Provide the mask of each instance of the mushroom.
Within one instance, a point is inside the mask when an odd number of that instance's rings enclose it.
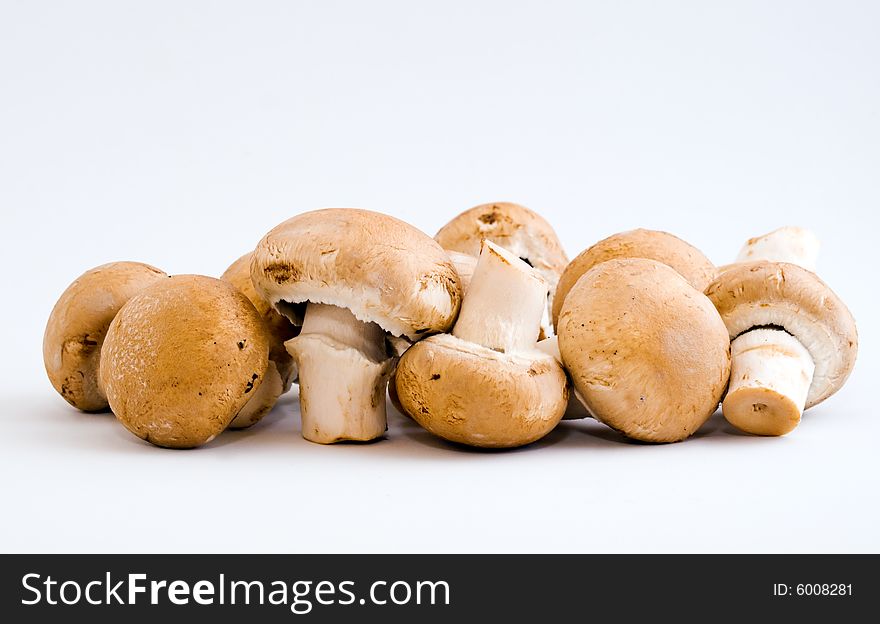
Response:
[[[222,275],[221,279],[233,285],[248,298],[263,318],[270,341],[268,366],[265,379],[253,396],[230,424],[228,428],[235,429],[246,428],[256,423],[271,410],[280,396],[289,390],[296,375],[296,368],[292,358],[285,348],[285,342],[297,335],[298,329],[285,317],[280,314],[263,298],[256,291],[251,280],[250,267],[253,251],[237,259]]]
[[[730,370],[730,345],[726,328],[711,301],[671,267],[648,258],[613,259],[599,264],[582,275],[566,296],[558,321],[559,349],[575,388],[595,418],[633,439],[648,442],[675,442],[688,438],[715,412],[727,383]]]
[[[268,364],[269,340],[263,319],[248,299],[232,285],[218,279],[193,275],[179,275],[150,286],[133,297],[123,306],[109,327],[101,353],[100,377],[111,408],[120,422],[135,435],[158,446],[173,448],[193,448],[209,442],[232,422],[263,382]]]
[[[780,262],[795,264],[813,272],[816,270],[816,263],[821,245],[817,236],[812,232],[804,228],[793,226],[786,226],[761,236],[749,239],[742,248],[735,262],[742,263],[761,261]]]
[[[698,290],[703,291],[716,275],[716,269],[712,262],[697,249],[679,238],[666,232],[642,229],[637,229],[612,235],[587,249],[580,254],[566,267],[559,280],[552,309],[552,317],[554,325],[558,330],[558,321],[565,297],[581,276],[598,264],[612,259],[641,258],[654,260],[670,266],[686,279],[689,284]]]
[[[285,343],[299,370],[303,438],[314,442],[331,443],[342,440],[371,440],[383,435],[386,429],[385,388],[394,361],[385,339],[388,333],[415,341],[427,335],[450,328],[458,312],[461,296],[459,277],[447,254],[434,240],[407,223],[383,214],[357,209],[324,209],[301,214],[277,226],[264,237],[255,251],[250,271],[256,290],[280,312],[294,321],[302,320],[301,334]]]
[[[732,342],[732,369],[729,389],[722,406],[724,416],[734,426],[746,432],[761,435],[785,435],[799,424],[803,411],[822,402],[842,387],[854,367],[858,348],[856,324],[849,310],[833,291],[813,273],[797,265],[784,263],[758,262],[730,266],[705,290],[723,319]]]
[[[556,233],[548,222],[532,210],[514,203],[500,202],[480,205],[462,212],[439,230],[435,237],[444,249],[477,257],[480,253],[482,240],[488,240],[506,249],[537,270],[545,279],[548,285],[547,311],[542,320],[540,331],[542,338],[552,334],[552,326],[549,320],[549,311],[552,305],[557,283],[569,260]]]
[[[93,412],[107,409],[108,403],[98,375],[101,346],[110,323],[127,300],[147,286],[166,278],[167,274],[156,268],[143,263],[122,261],[107,264],[91,269],[79,277],[64,291],[52,310],[44,333],[43,354],[45,369],[54,389],[72,406],[84,411]]]
[[[402,356],[397,368],[396,389],[401,405],[410,416],[431,433],[447,440],[478,447],[505,448],[521,446],[539,439],[555,427],[562,416],[567,402],[566,376],[561,366],[553,357],[535,349],[535,338],[546,303],[547,285],[541,275],[512,253],[485,240],[468,291],[452,333],[432,336],[413,345]]]

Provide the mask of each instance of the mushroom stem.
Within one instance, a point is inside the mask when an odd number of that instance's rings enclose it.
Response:
[[[385,390],[393,359],[387,357],[384,347],[384,332],[377,324],[361,322],[347,309],[330,305],[309,303],[306,308],[301,334],[285,343],[299,370],[300,398],[303,438],[313,442],[327,444],[343,440],[368,441],[382,436],[386,429]]]
[[[732,365],[729,390],[723,402],[723,414],[730,423],[743,431],[758,435],[783,435],[794,429],[800,421],[812,381],[815,367],[814,362],[808,351],[796,338],[784,331],[776,329],[754,329],[739,336],[731,343]]]
[[[817,236],[811,231],[807,229],[793,226],[786,226],[759,237],[753,238],[746,242],[736,259],[736,263],[761,261],[784,262],[798,265],[815,273],[817,260],[820,248],[820,242]]]
[[[566,368],[567,382],[570,390],[569,397],[565,412],[562,419],[565,420],[578,420],[586,418],[594,418],[582,397],[573,386],[569,375]],[[562,360],[558,345],[558,336],[553,336],[539,341],[536,345],[537,349],[553,357],[565,368]]]
[[[460,339],[479,344],[487,348],[506,353],[533,349],[537,341],[542,315],[546,306],[548,288],[542,276],[526,263],[508,251],[488,241],[484,242],[456,323],[451,334]]]

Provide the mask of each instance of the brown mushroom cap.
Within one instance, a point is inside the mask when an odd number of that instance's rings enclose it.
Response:
[[[117,417],[132,433],[156,445],[175,448],[191,448],[207,443],[227,427],[262,383],[268,363],[269,340],[263,320],[251,302],[232,285],[217,279],[193,275],[180,275],[151,286],[130,299],[111,323],[102,349],[100,375],[110,406]]]
[[[430,333],[448,330],[454,322],[460,305],[461,289],[458,275],[448,255],[436,242],[416,228],[391,216],[359,209],[324,209],[301,214],[286,221],[269,232],[258,245],[254,253],[251,269],[253,283],[258,293],[289,317],[297,317],[296,304],[308,302],[329,304],[348,309],[361,321],[374,322],[391,334],[416,339]]]
[[[232,284],[248,298],[266,322],[270,338],[270,346],[269,357],[275,364],[281,377],[284,390],[289,389],[295,371],[293,360],[283,344],[298,334],[298,328],[291,323],[287,318],[277,312],[266,299],[259,295],[253,285],[250,270],[253,252],[249,252],[238,259],[222,274],[221,279]]]
[[[612,259],[639,258],[651,259],[670,266],[686,279],[693,287],[702,292],[715,277],[715,268],[712,262],[700,251],[681,239],[666,232],[642,229],[638,229],[615,234],[597,243],[580,254],[566,267],[560,278],[553,303],[552,314],[553,324],[558,328],[559,315],[567,294],[581,276],[598,264]]]
[[[482,239],[488,240],[508,250],[524,260],[541,273],[548,283],[552,295],[559,277],[568,263],[568,259],[554,229],[545,219],[530,209],[514,203],[500,202],[480,205],[463,212],[451,220],[436,233],[435,240],[445,249],[474,256],[480,255]]]
[[[632,438],[650,442],[672,442],[685,439],[695,432],[716,410],[728,381],[730,369],[730,344],[726,328],[708,298],[693,287],[675,270],[657,261],[633,258],[612,260],[596,265],[579,279],[567,296],[559,318],[558,342],[562,358],[578,392],[596,418]]]
[[[785,263],[757,262],[729,266],[705,291],[717,309],[732,339],[756,327],[778,327],[797,338],[809,352],[816,365],[805,408],[813,407],[828,398],[843,386],[855,365],[858,349],[858,336],[855,320],[846,306],[832,290],[815,274],[799,266]]]
[[[451,441],[486,448],[507,448],[525,445],[541,438],[556,426],[565,411],[567,403],[567,384],[564,370],[553,357],[540,352],[505,354],[444,334],[427,338],[410,347],[400,359],[396,373],[396,391],[401,405],[406,412],[429,432]]]
[[[66,289],[53,308],[44,333],[43,354],[45,369],[52,385],[67,402],[83,411],[99,411],[109,407],[106,398],[98,383],[98,374],[101,346],[110,323],[127,300],[148,286],[167,277],[160,269],[141,263],[124,261],[105,264],[85,272]]]

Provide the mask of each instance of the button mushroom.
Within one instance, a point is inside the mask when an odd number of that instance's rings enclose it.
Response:
[[[686,279],[690,285],[701,291],[715,278],[716,270],[712,262],[696,248],[675,236],[666,232],[642,229],[637,229],[612,235],[587,249],[577,256],[565,269],[558,283],[552,311],[553,324],[558,328],[558,319],[567,294],[581,276],[598,264],[612,259],[635,258],[642,258],[654,260],[670,266]]]
[[[546,302],[547,285],[540,274],[510,252],[485,240],[468,291],[452,333],[432,336],[415,344],[403,354],[397,368],[396,391],[404,410],[428,431],[447,440],[479,447],[502,448],[522,446],[542,437],[555,427],[565,410],[567,395],[565,372],[555,358],[535,349],[535,339]]]
[[[559,350],[576,388],[589,410],[597,419],[631,438],[647,442],[675,442],[689,437],[715,412],[727,383],[730,370],[730,344],[725,326],[709,299],[672,268],[654,260],[632,258],[610,260],[599,264],[583,274],[567,294],[558,319]]]
[[[253,252],[238,258],[220,277],[234,286],[248,298],[263,318],[270,341],[268,366],[265,379],[253,396],[230,424],[228,428],[235,429],[245,428],[253,425],[272,409],[280,395],[288,391],[296,374],[296,368],[292,358],[283,344],[298,333],[298,329],[285,317],[280,314],[263,298],[256,292],[251,279],[250,268]]]
[[[545,279],[548,285],[547,313],[542,320],[541,330],[542,338],[552,334],[552,326],[548,318],[558,280],[569,261],[556,233],[548,222],[532,210],[514,203],[500,202],[480,205],[462,212],[439,230],[435,237],[444,249],[471,255],[475,257],[480,254],[482,240],[488,240],[506,249],[536,269]]]
[[[386,428],[385,389],[393,361],[386,344],[386,333],[414,340],[450,328],[458,312],[461,296],[459,278],[449,258],[440,245],[415,228],[395,218],[375,212],[353,209],[325,209],[297,215],[270,231],[257,246],[252,264],[252,278],[257,291],[290,319],[303,318],[301,333],[286,344],[298,367],[303,436],[312,442],[331,443],[342,440],[370,440],[382,436]]]
[[[109,325],[122,306],[134,295],[146,287],[166,278],[166,274],[157,268],[141,263],[124,261],[106,264],[87,271],[73,282],[63,293],[51,312],[44,334],[43,355],[46,372],[55,390],[71,405],[81,410],[91,412],[107,409],[108,405],[98,374],[101,348]]]
[[[182,275],[170,278],[143,290],[124,305],[110,325],[101,352],[100,377],[111,408],[120,422],[135,435],[158,446],[174,448],[191,448],[207,443],[227,427],[260,388],[268,364],[269,340],[262,318],[249,300],[233,286],[223,281],[203,276]]]
[[[705,291],[724,321],[732,341],[732,369],[729,389],[722,405],[724,416],[732,424],[743,431],[759,435],[785,435],[799,424],[803,411],[820,403],[842,387],[854,367],[858,348],[857,328],[851,313],[833,291],[813,273],[795,264],[759,262],[734,265],[720,275]]]

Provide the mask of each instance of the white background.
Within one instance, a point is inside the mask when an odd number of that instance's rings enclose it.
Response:
[[[33,2],[0,0],[0,201],[4,276],[2,394],[0,551],[779,552],[880,552],[880,426],[872,397],[877,390],[877,212],[880,205],[880,5],[872,2],[439,2]],[[384,210],[432,233],[456,213],[480,202],[514,200],[538,210],[555,225],[571,256],[610,233],[639,226],[668,230],[702,248],[717,264],[731,261],[744,239],[791,222],[816,229],[824,243],[819,272],[849,304],[860,323],[861,352],[855,373],[844,391],[807,414],[800,428],[783,439],[738,436],[718,414],[690,441],[667,446],[632,445],[593,421],[565,423],[541,442],[515,452],[475,452],[439,442],[391,410],[388,439],[374,444],[322,447],[301,440],[295,393],[286,397],[263,423],[246,432],[225,434],[203,449],[182,452],[157,449],[131,436],[109,415],[80,415],[53,393],[41,365],[41,335],[53,302],[77,275],[96,264],[123,259],[146,261],[173,273],[218,274],[273,226],[298,212],[332,205]]]

